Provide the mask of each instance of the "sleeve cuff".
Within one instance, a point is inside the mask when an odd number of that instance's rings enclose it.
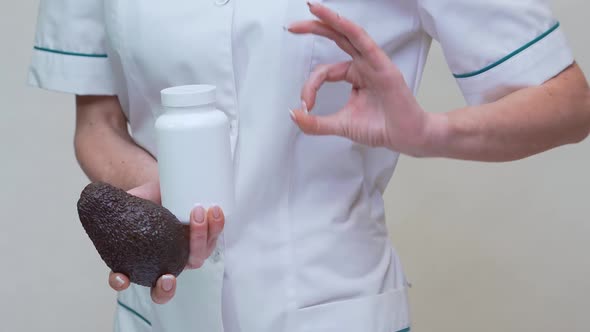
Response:
[[[83,54],[35,47],[33,53],[31,65],[28,74],[28,83],[32,86],[53,91],[82,95],[115,95],[116,91],[111,64],[106,54]]]
[[[506,57],[487,67],[472,73],[454,74],[467,102],[471,105],[483,104],[493,102],[521,88],[540,85],[557,75],[575,61],[565,37],[557,22],[551,29]]]

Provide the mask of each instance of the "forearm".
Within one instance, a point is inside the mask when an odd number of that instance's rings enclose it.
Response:
[[[441,114],[433,114],[429,125],[432,133],[429,138],[427,151],[429,156],[482,161],[509,161],[524,158],[562,145],[579,142],[588,136],[590,129],[590,90],[580,69],[575,65],[541,86],[524,89],[511,94],[496,102],[479,106],[469,107]]]
[[[81,167],[91,181],[103,181],[127,190],[158,179],[157,163],[151,155],[135,143],[128,133],[126,120],[121,110],[117,97],[77,97],[77,114],[75,144],[76,155]]]

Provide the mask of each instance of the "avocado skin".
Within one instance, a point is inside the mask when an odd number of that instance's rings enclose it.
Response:
[[[152,202],[129,194],[123,190],[101,182],[88,184],[82,192],[77,204],[80,221],[102,259],[113,272],[122,273],[129,277],[130,281],[142,286],[153,287],[161,275],[170,274],[177,276],[184,270],[189,256],[189,227],[181,224],[171,212],[163,207]]]

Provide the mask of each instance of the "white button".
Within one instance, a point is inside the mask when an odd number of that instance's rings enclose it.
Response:
[[[227,4],[230,0],[215,0],[215,4],[219,6],[222,6]]]
[[[219,249],[219,248],[216,247],[210,258],[212,261],[212,262],[216,263],[220,261],[222,259],[222,255]]]

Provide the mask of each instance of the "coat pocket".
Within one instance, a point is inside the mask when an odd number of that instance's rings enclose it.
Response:
[[[115,316],[114,329],[115,332],[152,332],[152,313],[149,304],[151,300],[149,293],[149,289],[138,285],[132,284],[128,289],[120,293],[118,297]]]
[[[395,332],[407,330],[410,325],[407,288],[389,290],[383,293],[376,295],[329,303],[303,308],[296,311],[294,319],[294,327],[293,332],[331,332],[335,331],[342,332]]]

